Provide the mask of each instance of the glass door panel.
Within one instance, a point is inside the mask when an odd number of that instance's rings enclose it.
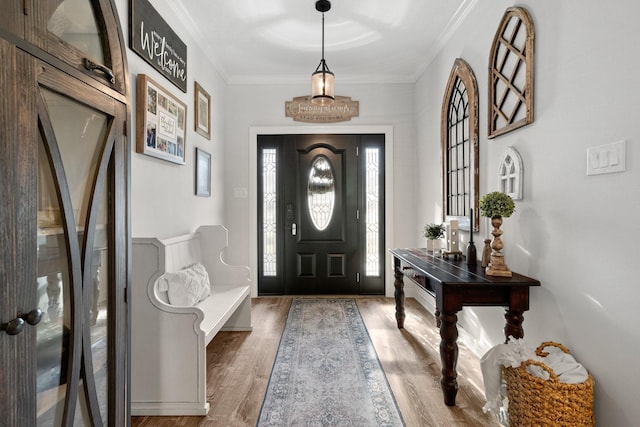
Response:
[[[108,128],[108,116],[100,111],[95,110],[68,98],[48,90],[42,89],[43,94],[49,109],[49,115],[54,131],[64,167],[70,194],[76,226],[82,231],[87,219],[88,210],[90,206],[93,186],[97,168],[102,152]]]
[[[40,136],[38,154],[38,189],[37,282],[38,308],[45,314],[37,327],[37,413],[38,425],[60,425],[64,408],[64,401],[67,391],[71,322],[69,278],[70,274],[67,249],[61,219],[61,211],[56,194],[56,188],[42,138]]]
[[[65,0],[59,5],[50,18],[47,24],[47,30],[54,35],[85,54],[89,58],[103,65],[105,56],[104,56],[101,37],[90,0]]]
[[[96,214],[96,224],[90,260],[84,264],[89,269],[88,282],[85,286],[85,317],[90,320],[85,323],[89,337],[85,352],[89,357],[84,358],[87,372],[92,372],[94,376],[86,378],[88,382],[93,382],[92,388],[95,392],[96,403],[105,425],[107,425],[108,411],[108,388],[107,381],[109,369],[107,355],[108,339],[107,335],[108,325],[109,288],[112,281],[110,276],[108,239],[107,233],[110,228],[108,222],[108,195],[107,186],[103,185],[98,197],[93,201],[99,205]]]
[[[53,137],[40,145],[55,146],[51,150],[59,154],[57,167],[63,170],[56,182],[49,165],[56,164],[43,148],[40,152],[40,168],[38,202],[42,204],[42,224],[47,233],[57,236],[57,247],[65,247],[65,242],[79,249],[80,257],[63,256],[58,265],[66,263],[63,268],[67,273],[57,273],[63,295],[78,295],[78,301],[63,300],[65,306],[81,305],[75,313],[82,317],[81,321],[69,322],[80,330],[72,330],[71,337],[81,335],[75,342],[82,349],[71,354],[62,347],[61,352],[56,357],[62,360],[60,371],[73,364],[66,362],[71,356],[81,357],[82,366],[80,376],[76,376],[77,388],[70,385],[67,389],[58,389],[56,396],[58,401],[73,400],[72,404],[67,403],[68,410],[75,412],[74,425],[96,425],[96,419],[106,424],[108,397],[108,361],[107,357],[108,323],[107,309],[110,284],[108,221],[109,216],[108,187],[109,162],[113,153],[113,136],[109,137],[112,121],[111,116],[54,92],[40,88],[46,105],[47,120],[51,125]],[[56,412],[39,411],[38,425],[59,425],[62,404],[58,403]],[[69,271],[77,271],[79,289],[70,289]],[[46,407],[49,399],[38,393],[38,406]],[[38,384],[43,383],[42,389],[48,389],[44,385],[52,380],[46,376],[40,377],[39,371]],[[68,199],[68,206],[60,207],[57,203],[62,194]],[[42,346],[38,340],[38,353]],[[70,225],[68,230],[64,228],[65,223]]]

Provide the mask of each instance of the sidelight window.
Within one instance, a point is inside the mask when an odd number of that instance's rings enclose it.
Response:
[[[263,205],[262,209],[263,213],[263,276],[277,276],[277,189],[276,182],[277,152],[275,148],[262,149],[262,167]]]
[[[379,216],[380,212],[379,206],[381,193],[380,192],[380,148],[365,148],[365,220],[366,266],[365,271],[367,276],[378,276],[380,273],[380,220]]]

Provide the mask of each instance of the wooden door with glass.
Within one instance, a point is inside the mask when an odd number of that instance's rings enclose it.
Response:
[[[3,95],[0,100],[0,235],[3,247],[0,263],[0,412],[6,425],[52,426],[67,425],[128,425],[127,376],[128,310],[126,300],[128,276],[129,215],[128,206],[129,145],[126,131],[128,82],[123,43],[114,4],[108,0],[73,0],[45,2],[9,1],[0,23],[0,85]]]

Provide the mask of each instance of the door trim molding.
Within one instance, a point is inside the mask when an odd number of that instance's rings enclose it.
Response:
[[[257,285],[257,268],[258,264],[257,255],[257,147],[258,135],[312,134],[385,134],[385,247],[393,247],[394,238],[393,227],[394,219],[393,214],[394,198],[393,194],[394,174],[393,154],[394,150],[393,125],[349,126],[329,125],[317,126],[311,125],[309,126],[253,126],[249,127],[249,244],[250,251],[249,258],[249,266],[251,270],[251,296],[256,298],[258,294]],[[393,268],[385,268],[385,295],[389,297],[393,296],[394,289],[393,282]],[[391,256],[385,251],[384,257],[386,266],[391,266]]]

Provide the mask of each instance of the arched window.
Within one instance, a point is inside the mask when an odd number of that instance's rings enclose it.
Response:
[[[514,7],[506,10],[492,44],[489,63],[489,116],[488,137],[492,138],[533,122],[534,118],[533,105],[533,73],[534,31],[533,22],[526,9],[519,7]]]
[[[450,75],[443,101],[441,125],[443,184],[443,212],[444,220],[448,217],[460,217],[463,224],[468,217],[470,209],[473,209],[474,216],[472,226],[474,230],[479,230],[478,197],[479,188],[478,109],[478,92],[475,76],[469,65],[459,57],[455,62]]]

